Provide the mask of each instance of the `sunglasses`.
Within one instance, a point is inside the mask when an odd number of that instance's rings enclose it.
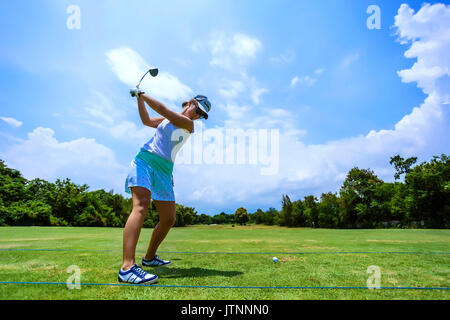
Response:
[[[206,96],[201,95],[197,95],[194,99],[199,103],[203,102],[208,108],[209,110],[211,107],[210,103]],[[208,119],[208,114],[204,112],[201,108],[200,109],[197,103],[196,113],[200,115],[201,118]]]
[[[201,110],[197,105],[196,108],[196,112],[200,117],[201,118],[208,119],[208,114],[207,114]]]

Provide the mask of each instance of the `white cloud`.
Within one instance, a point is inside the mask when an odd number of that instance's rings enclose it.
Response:
[[[268,60],[270,60],[270,62],[277,64],[288,64],[292,63],[295,59],[295,52],[292,50],[288,50],[287,52],[276,57],[272,57]]]
[[[86,105],[83,109],[84,112],[82,114],[88,119],[96,118],[100,123],[108,125],[112,125],[114,122],[114,118],[118,118],[124,116],[124,112],[120,112],[111,102],[108,98],[98,91],[94,91],[95,98]]]
[[[313,72],[317,75],[318,75],[322,74],[325,70],[325,68],[318,68]]]
[[[233,37],[233,43],[231,49],[235,56],[242,58],[254,58],[257,52],[261,49],[262,45],[258,39],[249,37],[249,36],[242,34],[235,34]]]
[[[252,107],[247,105],[239,105],[235,103],[231,103],[227,104],[219,104],[218,107],[226,113],[228,117],[226,121],[233,121],[237,119],[241,119],[245,117],[246,113],[247,115],[250,110],[252,110]]]
[[[445,104],[450,102],[450,37],[450,6],[446,6],[442,4],[437,4],[432,6],[428,4],[424,5],[416,14],[408,5],[404,4],[400,7],[398,14],[395,19],[395,25],[399,28],[397,33],[402,43],[411,43],[410,47],[405,53],[405,58],[418,58],[412,68],[397,72],[404,82],[417,82],[418,87],[423,89],[426,94],[431,94],[436,91],[444,100]]]
[[[212,57],[210,61],[210,65],[220,67],[227,70],[232,71],[242,72],[251,61],[255,59],[257,53],[261,50],[262,46],[261,42],[257,38],[253,38],[247,35],[239,33],[231,36],[223,32],[216,31],[212,31],[210,35],[209,46],[210,52]]]
[[[119,48],[110,50],[106,52],[107,60],[113,71],[119,79],[121,81],[129,86],[130,88],[135,87],[142,76],[152,65],[150,65],[135,51],[127,47],[121,47]],[[156,97],[162,99],[166,99],[173,102],[177,100],[186,99],[192,96],[193,92],[188,86],[184,84],[175,76],[167,72],[162,71],[161,70],[156,78],[148,76],[144,79],[141,85],[141,89],[149,91]]]
[[[250,91],[250,97],[252,101],[257,106],[260,102],[260,96],[264,94],[269,92],[269,90],[265,88],[260,87],[257,80],[253,77],[249,77],[245,72],[242,72],[241,74],[243,81],[247,86]]]
[[[219,94],[225,98],[228,99],[234,99],[238,97],[241,93],[245,91],[246,87],[244,83],[242,81],[236,80],[231,80],[223,79],[222,82],[223,83],[223,87],[219,90]]]
[[[359,52],[355,52],[348,55],[343,59],[340,65],[340,68],[344,69],[349,67],[349,66],[355,62],[360,58],[360,54]]]
[[[299,81],[299,77],[297,76],[295,76],[291,81],[291,87],[294,87],[297,83]]]
[[[195,190],[192,195],[192,199],[197,201],[199,200],[201,201],[207,199],[215,199],[218,197],[219,193],[219,192],[215,186],[211,186],[211,185],[198,190]]]
[[[16,128],[22,126],[23,123],[22,122],[10,117],[0,117],[0,119],[7,123],[11,126]]]
[[[295,76],[291,81],[290,87],[293,88],[299,83],[307,87],[311,87],[319,80],[315,77],[313,77],[309,75],[304,75],[306,76],[298,77],[300,76]],[[314,74],[317,76],[321,75],[325,70],[324,68],[318,68],[314,70]]]
[[[130,140],[130,139],[138,141],[143,141],[148,140],[149,137],[153,135],[153,130],[148,127],[142,126],[139,130],[136,124],[130,121],[122,121],[109,128],[109,130],[112,136],[117,139],[123,139]]]
[[[48,128],[38,127],[28,134],[28,138],[22,141],[18,141],[7,150],[1,153],[1,158],[5,160],[8,165],[19,170],[27,179],[40,178],[52,181],[59,179],[69,178],[76,183],[81,184],[89,183],[92,189],[103,188],[108,189],[115,189],[116,192],[123,192],[123,182],[126,176],[128,168],[122,166],[117,162],[113,151],[105,146],[96,142],[95,139],[82,138],[65,142],[60,142],[55,138],[53,129]]]
[[[260,96],[264,94],[269,92],[267,89],[263,88],[253,88],[251,95],[251,98],[254,104],[257,105],[260,103]]]
[[[127,114],[123,108],[120,108],[104,95],[96,90],[93,99],[87,103],[82,112],[75,111],[75,117],[81,118],[83,122],[91,126],[102,130],[109,133],[115,139],[128,141],[132,140],[137,141],[145,141],[148,137],[152,135],[154,129],[145,126],[141,124],[137,125],[133,122],[126,120],[125,121]],[[136,103],[135,100],[132,102]]]
[[[299,138],[305,135],[307,131],[296,128],[296,115],[285,109],[279,108],[257,107],[247,105],[229,104],[221,108],[225,109],[228,113],[229,118],[224,121],[224,128],[260,129],[279,129],[283,136],[287,136]]]
[[[245,72],[241,72],[240,75],[241,76],[240,80],[234,80],[222,79],[221,82],[222,87],[219,90],[219,94],[223,97],[229,101],[239,98],[245,95],[245,96],[249,96],[254,105],[258,105],[260,103],[262,95],[268,93],[269,91],[268,89],[261,87],[256,79],[248,76]]]
[[[298,76],[294,77],[291,81],[291,88],[294,88],[297,84],[298,83],[308,87],[312,87],[317,81],[319,79],[311,77],[307,75],[300,78]]]

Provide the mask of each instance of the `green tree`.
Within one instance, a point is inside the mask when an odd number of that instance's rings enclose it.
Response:
[[[338,196],[334,193],[329,192],[327,193],[322,193],[320,200],[317,206],[318,214],[318,226],[325,228],[334,228],[338,227],[339,219],[339,200]]]
[[[155,204],[152,200],[150,204],[145,217],[143,227],[146,228],[153,228],[158,224],[159,220],[159,215],[156,208]]]
[[[305,211],[304,203],[300,200],[299,200],[292,202],[292,214],[293,226],[299,227],[303,227],[306,226],[306,222]]]
[[[1,212],[2,219],[6,225],[21,226],[30,226],[34,225],[43,226],[47,226],[51,225],[51,207],[48,205],[40,201],[18,201],[13,203],[8,207],[4,207],[0,208]]]
[[[279,213],[276,209],[271,207],[271,208],[264,212],[263,217],[263,223],[266,225],[274,225],[279,224]]]
[[[193,224],[193,223],[195,219],[196,213],[195,209],[191,207],[187,207],[182,205],[176,204],[176,221],[174,226],[177,227],[182,227],[184,226]]]
[[[13,203],[24,199],[25,187],[26,179],[22,177],[21,173],[17,170],[8,168],[5,164],[3,160],[0,160],[0,199],[2,199],[3,205],[6,207]]]
[[[288,195],[283,195],[282,198],[282,208],[280,214],[280,225],[283,226],[287,226],[289,227],[293,225],[293,220],[292,216],[293,206],[291,201]]]
[[[305,225],[310,227],[314,227],[317,226],[319,210],[318,212],[317,199],[317,198],[312,195],[309,195],[304,198],[303,202],[305,221]]]
[[[364,227],[371,226],[373,223],[374,211],[373,210],[375,198],[375,189],[384,182],[376,176],[373,171],[366,169],[360,169],[356,167],[350,170],[340,190],[341,205],[340,216],[340,224],[344,227]]]
[[[225,212],[222,212],[219,214],[214,215],[212,219],[213,224],[226,224],[228,219],[227,218],[227,214],[226,216]]]
[[[407,186],[403,183],[395,182],[397,183],[392,184],[392,196],[389,202],[389,207],[390,219],[400,221],[404,223],[407,222],[408,216],[407,208],[406,203],[409,197],[408,194],[408,190]]]
[[[405,183],[408,190],[408,196],[406,200],[409,221],[424,221],[426,227],[437,228],[450,228],[450,158],[443,154],[439,157],[435,155],[429,163],[425,162],[413,168],[405,177]]]
[[[95,197],[100,199],[102,203],[106,206],[104,214],[106,219],[107,226],[112,227],[120,227],[124,226],[129,215],[132,209],[128,204],[125,198],[118,194],[114,194],[113,189],[108,192],[102,190],[94,191]]]
[[[79,219],[75,222],[77,215],[80,215],[88,204],[89,199],[84,195],[89,188],[87,185],[80,186],[73,183],[68,179],[61,180],[57,179],[54,185],[54,192],[46,192],[47,197],[46,201],[52,208],[52,213],[54,217],[64,221],[69,225],[74,225],[74,222],[78,224]],[[89,219],[84,218],[87,222]],[[88,214],[86,211],[84,215]]]
[[[25,187],[26,199],[33,200],[40,200],[46,202],[50,199],[52,195],[56,193],[56,188],[55,184],[46,181],[38,178],[28,181],[27,180]]]
[[[212,223],[212,217],[208,215],[204,214],[201,214],[196,216],[195,224],[202,224],[207,225]]]
[[[417,161],[417,157],[413,157],[406,159],[406,160],[399,155],[395,155],[397,156],[391,157],[390,162],[391,166],[393,164],[395,168],[396,171],[394,175],[395,179],[398,180],[402,174],[406,174],[410,172],[411,170],[411,166],[415,164]]]
[[[237,209],[235,213],[235,221],[241,225],[243,225],[249,221],[248,213],[246,209],[242,207],[241,207]]]
[[[401,207],[396,207],[398,204],[398,199],[396,195],[397,192],[400,191],[399,186],[402,184],[396,183],[384,183],[380,184],[377,184],[374,188],[373,198],[370,204],[371,208],[371,227],[383,227],[382,223],[388,223],[391,221],[396,220],[401,221],[405,216],[403,211]]]
[[[8,225],[6,219],[6,207],[4,206],[2,198],[0,198],[0,226],[4,226]]]
[[[229,224],[234,223],[234,214],[226,214],[225,212],[221,212],[221,213],[212,217],[212,223],[217,224]]]
[[[263,224],[264,222],[264,213],[261,209],[257,209],[257,211],[253,214],[251,215],[250,220],[252,222],[256,224]]]

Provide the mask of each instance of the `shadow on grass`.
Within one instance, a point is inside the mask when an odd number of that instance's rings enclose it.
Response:
[[[240,271],[225,271],[212,269],[208,269],[195,267],[191,268],[186,268],[162,267],[160,268],[155,268],[153,273],[157,274],[161,278],[167,278],[171,279],[175,278],[204,277],[216,276],[229,277],[235,277],[244,273]]]

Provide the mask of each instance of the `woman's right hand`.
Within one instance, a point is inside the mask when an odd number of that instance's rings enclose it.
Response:
[[[131,89],[130,90],[130,95],[133,97],[139,98],[141,95],[142,94],[146,93],[142,91],[138,88],[133,88]]]

